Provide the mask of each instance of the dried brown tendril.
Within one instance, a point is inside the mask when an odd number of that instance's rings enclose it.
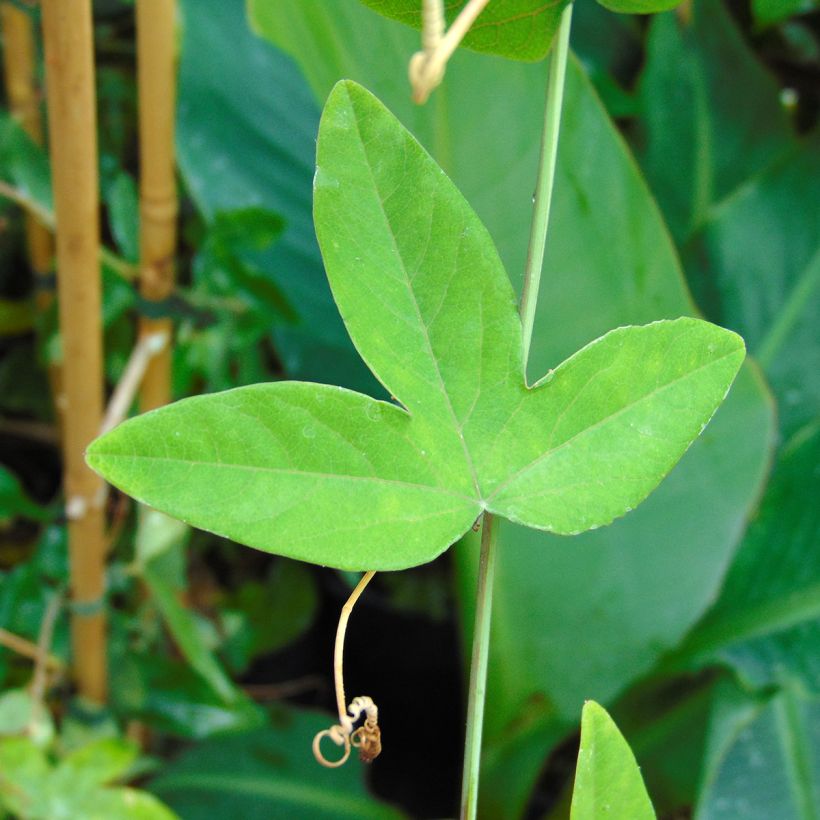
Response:
[[[318,733],[314,738],[312,747],[315,758],[321,765],[332,768],[343,765],[350,756],[351,747],[358,748],[361,761],[369,763],[381,753],[381,733],[378,724],[378,708],[369,696],[355,697],[346,708],[343,677],[343,656],[344,638],[348,621],[354,605],[375,573],[371,571],[365,574],[343,607],[338,625],[334,653],[334,673],[339,723]],[[321,742],[326,737],[344,749],[342,756],[336,761],[328,760],[321,751]],[[357,728],[353,728],[363,715],[364,723]]]
[[[347,760],[353,747],[358,749],[362,761],[370,763],[381,751],[381,735],[378,723],[378,708],[369,696],[356,697],[348,706],[347,714],[343,715],[340,723],[318,733],[313,740],[313,753],[319,763],[327,767],[333,768],[343,765]],[[344,755],[336,761],[327,760],[321,750],[321,742],[324,737],[329,737],[337,746],[344,746]],[[364,713],[365,719],[363,724],[356,729],[352,728]]]

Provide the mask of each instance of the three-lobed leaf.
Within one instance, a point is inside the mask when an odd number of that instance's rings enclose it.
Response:
[[[187,400],[130,421],[92,444],[87,457],[92,467],[139,500],[189,522],[261,549],[347,569],[398,569],[431,560],[465,532],[484,510],[533,527],[568,535],[606,524],[640,503],[674,465],[722,401],[744,357],[743,341],[737,335],[692,318],[617,329],[588,345],[531,388],[525,383],[520,325],[512,289],[488,232],[452,183],[412,137],[373,96],[352,82],[337,84],[325,107],[319,134],[314,204],[316,229],[334,297],[357,351],[401,406],[329,386],[290,382],[255,386]]]

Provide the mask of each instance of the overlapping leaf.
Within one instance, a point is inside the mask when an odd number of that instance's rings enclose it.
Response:
[[[615,330],[580,351],[531,389],[524,381],[520,324],[513,291],[487,231],[443,172],[376,99],[355,83],[338,84],[326,104],[320,131],[315,188],[315,222],[333,294],[352,339],[368,366],[403,407],[337,388],[293,382],[256,386],[188,400],[131,421],[96,442],[89,450],[89,464],[138,499],[186,521],[258,548],[340,568],[397,569],[431,560],[465,532],[484,509],[532,527],[569,534],[600,526],[629,511],[652,490],[700,432],[724,396],[745,354],[737,335],[691,318]]]

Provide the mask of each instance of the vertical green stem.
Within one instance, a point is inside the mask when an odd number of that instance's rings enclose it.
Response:
[[[568,51],[572,9],[571,3],[564,10],[552,54],[547,91],[539,170],[536,187],[527,260],[520,307],[523,329],[523,343],[525,370],[530,348],[539,290],[552,198]]]
[[[483,517],[476,605],[467,714],[468,718],[463,772],[461,818],[476,818],[481,747],[486,689],[493,585],[496,550],[496,538],[497,526],[493,516],[486,512]]]
[[[554,180],[572,12],[571,4],[564,9],[551,58],[543,133],[525,276],[520,307],[523,329],[523,344],[525,373],[531,342],[548,226]],[[466,736],[460,820],[474,820],[477,812],[480,759],[486,690],[497,526],[492,515],[485,512],[483,517],[475,618],[468,699]]]

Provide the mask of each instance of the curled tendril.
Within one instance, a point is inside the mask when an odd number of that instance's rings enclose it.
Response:
[[[350,736],[346,733],[341,725],[335,725],[330,728],[320,731],[314,738],[312,746],[314,756],[319,763],[324,766],[330,768],[335,768],[344,764],[350,756],[351,746]],[[344,753],[342,757],[335,761],[328,760],[323,754],[321,750],[321,741],[325,736],[329,737],[337,746],[344,746]]]
[[[378,724],[378,708],[369,696],[361,696],[353,699],[347,708],[347,714],[340,715],[340,723],[317,733],[312,746],[315,758],[321,765],[332,768],[343,765],[349,758],[351,747],[358,748],[361,761],[369,763],[381,753],[381,733]],[[339,760],[331,761],[324,756],[321,750],[321,742],[324,737],[328,737],[338,746],[344,746],[344,754]],[[354,730],[355,724],[364,714],[364,723]]]

